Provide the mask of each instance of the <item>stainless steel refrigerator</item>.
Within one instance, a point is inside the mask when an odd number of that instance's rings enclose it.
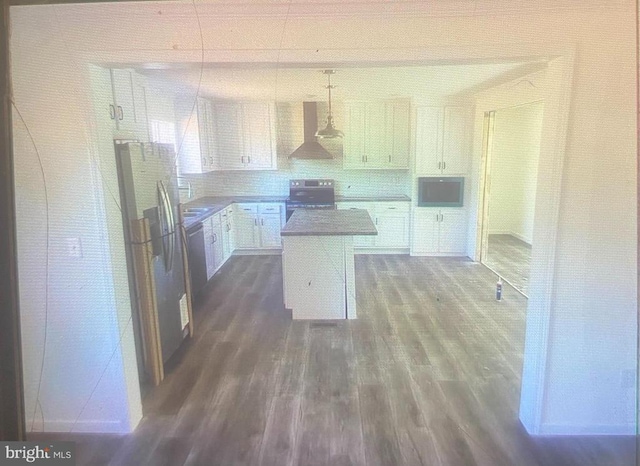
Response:
[[[162,360],[166,362],[180,345],[186,333],[185,327],[187,323],[184,272],[181,243],[182,239],[182,230],[179,224],[179,195],[176,176],[176,156],[172,145],[152,143],[124,143],[115,145],[129,277],[129,282],[133,312],[133,322],[139,371],[143,375],[144,355],[143,332],[136,298],[138,291],[133,264],[131,220],[146,218],[149,222],[152,251],[152,271],[155,282],[155,288]]]

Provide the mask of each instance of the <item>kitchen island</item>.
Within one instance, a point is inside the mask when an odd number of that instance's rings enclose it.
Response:
[[[297,209],[281,231],[283,247],[283,282],[285,307],[292,310],[292,319],[356,319],[355,267],[354,262],[353,237],[363,235],[377,235],[377,230],[367,211],[363,209],[337,210],[325,210]]]

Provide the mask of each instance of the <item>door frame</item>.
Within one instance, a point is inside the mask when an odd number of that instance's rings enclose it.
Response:
[[[530,299],[527,314],[527,336],[520,417],[528,431],[535,434],[540,431],[546,379],[547,343],[554,290],[555,253],[563,168],[570,106],[575,52],[575,45],[523,44],[502,45],[499,49],[488,45],[455,49],[432,49],[422,48],[384,49],[380,56],[386,57],[385,62],[426,62],[444,59],[462,61],[466,60],[513,59],[520,57],[548,57],[549,63],[547,74],[552,76],[553,84],[546,92],[545,111],[549,103],[553,110],[545,113],[543,128],[546,132],[543,150],[546,157],[546,165],[537,179],[545,178],[544,198],[536,201],[545,204],[545,209],[536,209],[536,224],[543,224],[547,231],[534,230],[534,236],[544,247],[537,248],[537,275],[532,293],[539,293]],[[0,280],[2,289],[10,299],[7,307],[9,311],[0,314],[10,325],[0,325],[1,342],[10,347],[10,351],[1,355],[11,364],[3,367],[2,390],[11,383],[10,397],[3,397],[2,422],[13,426],[16,437],[24,433],[22,401],[21,357],[17,294],[18,289],[17,276],[15,232],[15,194],[13,190],[13,156],[10,136],[12,130],[9,101],[5,98],[0,125],[5,136],[0,157],[3,167],[0,180],[5,188],[0,199],[0,219],[6,227],[0,234],[0,259],[3,266],[6,261],[9,271],[5,280]],[[9,64],[8,52],[9,2],[4,2],[0,28],[0,58],[5,65]],[[256,65],[273,60],[272,51],[264,50],[250,53]],[[0,84],[5,96],[9,95],[10,75],[7,67]],[[44,1],[12,0],[14,4],[41,3],[71,3],[63,0]],[[107,52],[93,54],[94,61],[109,62],[113,55]],[[294,49],[283,50],[282,61],[299,56]],[[216,51],[211,50],[209,59],[214,61],[228,52],[224,50]],[[147,60],[152,60],[154,54],[144,51]],[[193,55],[189,50],[185,52],[176,59]],[[374,51],[368,48],[369,58],[374,56]],[[238,51],[239,60],[247,55]],[[136,53],[132,53],[130,59],[136,61]],[[477,202],[479,192],[474,193]],[[11,418],[5,418],[5,411]]]
[[[477,100],[476,110],[475,157],[479,162],[473,174],[478,181],[476,194],[477,203],[475,207],[476,219],[473,259],[481,263],[483,235],[488,233],[486,222],[488,215],[485,178],[487,166],[484,150],[485,113],[525,105],[543,100],[545,105],[542,128],[542,139],[537,182],[537,190],[533,238],[538,245],[533,252],[526,322],[526,333],[520,408],[520,420],[530,434],[541,434],[543,419],[543,409],[546,389],[549,332],[555,286],[555,264],[562,183],[575,58],[575,47],[569,45],[548,62],[545,74],[545,85],[543,89],[536,89],[532,96],[524,97],[515,87],[527,78],[521,79],[500,95]]]

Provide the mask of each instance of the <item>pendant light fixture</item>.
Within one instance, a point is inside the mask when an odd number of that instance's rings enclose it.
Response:
[[[329,99],[328,100],[328,109],[327,124],[325,128],[316,132],[315,136],[322,139],[329,139],[340,138],[344,137],[344,133],[333,126],[333,121],[331,101],[331,90],[334,86],[331,85],[331,75],[335,74],[336,70],[325,70],[321,72],[327,76],[328,80],[328,84],[327,86]]]

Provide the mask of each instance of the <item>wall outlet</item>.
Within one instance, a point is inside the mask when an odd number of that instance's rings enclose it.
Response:
[[[72,238],[67,238],[67,249],[69,257],[78,258],[82,258],[82,252],[81,241],[79,237],[74,237]]]

